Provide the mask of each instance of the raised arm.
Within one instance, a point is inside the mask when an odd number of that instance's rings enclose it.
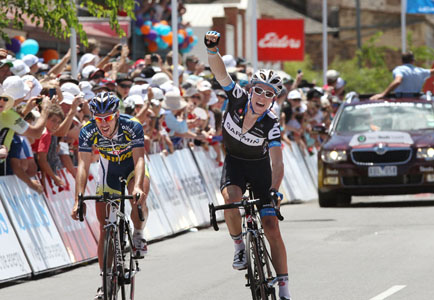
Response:
[[[211,70],[214,75],[216,79],[220,84],[223,88],[224,87],[228,86],[233,82],[227,71],[221,56],[219,52],[217,47],[220,39],[220,33],[213,31],[208,31],[204,38],[205,45],[207,48],[208,56],[208,60]]]

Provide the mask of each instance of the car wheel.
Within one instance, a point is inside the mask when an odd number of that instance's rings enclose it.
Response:
[[[318,192],[319,207],[336,207],[337,205],[338,197],[339,196],[333,193],[326,193],[319,191]]]

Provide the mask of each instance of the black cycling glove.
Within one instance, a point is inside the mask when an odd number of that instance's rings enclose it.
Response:
[[[206,38],[206,35],[204,37],[204,42],[206,47],[209,48],[213,48],[217,46],[220,40],[220,33],[216,31],[208,31],[206,34],[213,34],[218,36],[216,41],[214,42]]]

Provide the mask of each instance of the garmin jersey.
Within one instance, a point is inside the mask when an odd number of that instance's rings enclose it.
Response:
[[[91,120],[84,125],[80,132],[79,139],[79,151],[84,152],[91,152],[93,144],[99,150],[101,157],[109,161],[121,163],[127,159],[132,158],[132,149],[136,147],[144,147],[144,135],[143,128],[139,121],[135,118],[127,115],[121,114],[118,121],[118,132],[110,139],[104,137],[100,132],[96,124],[94,119]]]
[[[249,96],[247,92],[237,84],[233,82],[228,86],[224,87],[229,100],[227,109],[223,118],[223,140],[227,153],[235,157],[243,159],[261,159],[267,156],[269,148],[277,146],[281,147],[281,137],[279,123],[277,117],[271,112],[267,110],[248,131],[243,134],[242,131],[243,123],[249,101]]]

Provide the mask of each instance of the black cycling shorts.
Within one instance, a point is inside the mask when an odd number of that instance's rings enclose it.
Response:
[[[269,196],[269,191],[272,181],[272,172],[269,155],[263,159],[255,160],[245,160],[233,157],[228,154],[225,158],[222,174],[220,188],[221,192],[226,186],[233,185],[239,186],[244,194],[246,190],[246,183],[250,183],[254,197],[262,200],[263,205],[257,207],[260,212],[263,208],[265,209],[270,201]],[[269,212],[261,212],[261,216],[270,214]],[[274,207],[271,213],[271,215],[274,215]]]

